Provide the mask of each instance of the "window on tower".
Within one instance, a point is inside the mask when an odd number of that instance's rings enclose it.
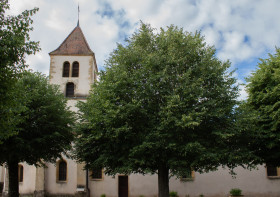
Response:
[[[66,84],[66,97],[74,97],[74,83],[70,82]]]
[[[63,77],[69,77],[70,65],[70,64],[67,60],[65,63],[64,61],[63,68]]]
[[[76,60],[73,64],[72,71],[72,77],[79,77],[79,64]]]

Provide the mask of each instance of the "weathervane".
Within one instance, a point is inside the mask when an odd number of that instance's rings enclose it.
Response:
[[[79,26],[79,13],[80,11],[79,6],[79,2],[78,4],[78,19],[77,26]]]

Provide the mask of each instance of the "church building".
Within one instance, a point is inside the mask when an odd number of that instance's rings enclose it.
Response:
[[[22,196],[40,196],[67,197],[82,196],[99,197],[103,194],[107,197],[156,197],[158,192],[157,175],[149,175],[133,174],[129,175],[119,174],[113,177],[105,175],[102,169],[91,171],[84,170],[84,165],[66,157],[62,159],[57,159],[56,164],[47,163],[46,168],[31,166],[24,163],[19,163],[19,191]],[[259,168],[251,171],[240,168],[236,169],[237,177],[233,178],[227,169],[220,168],[218,171],[201,174],[197,172],[191,172],[188,176],[179,178],[173,177],[170,178],[170,191],[175,191],[181,197],[224,197],[229,196],[229,191],[233,188],[240,188],[245,197],[280,197],[280,171],[278,168],[270,169],[260,165]],[[91,88],[91,84],[97,80],[97,76],[98,68],[96,63],[95,54],[91,49],[78,23],[73,30],[57,49],[49,53],[50,57],[50,64],[49,77],[50,83],[59,85],[60,89],[68,100],[68,104],[73,111],[78,112],[75,106],[78,101],[85,101]],[[3,196],[7,196],[8,190],[8,172],[6,168],[0,166],[0,192]]]

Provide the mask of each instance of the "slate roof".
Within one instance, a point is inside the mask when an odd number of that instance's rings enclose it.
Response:
[[[79,25],[78,24],[68,36],[57,49],[49,53],[49,55],[94,55],[93,51],[91,50]]]

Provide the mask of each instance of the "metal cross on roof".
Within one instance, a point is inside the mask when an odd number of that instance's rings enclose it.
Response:
[[[78,19],[77,26],[79,26],[79,13],[80,11],[79,6],[79,2],[78,4]]]

